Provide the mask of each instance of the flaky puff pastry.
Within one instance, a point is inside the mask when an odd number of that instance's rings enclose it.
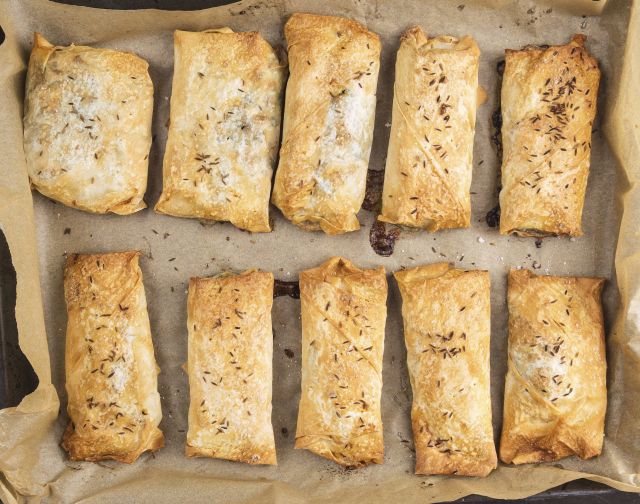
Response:
[[[399,286],[403,302],[402,309],[408,368],[413,392],[412,421],[416,453],[416,474],[453,474],[471,476],[487,476],[498,464],[493,436],[490,385],[490,282],[488,271],[455,269],[446,262],[399,271],[394,274]]]
[[[287,85],[284,118],[283,139],[273,192],[272,201],[291,222],[306,230],[321,230],[328,234],[338,234],[360,229],[357,217],[365,195],[366,177],[373,133],[376,101],[376,91],[381,45],[378,36],[357,22],[344,18],[297,13],[291,16],[284,28],[288,46],[290,76]]]
[[[24,147],[31,186],[46,196],[69,206],[93,213],[130,214],[146,207],[143,198],[147,183],[148,157],[152,138],[151,127],[153,104],[153,86],[149,76],[147,62],[133,54],[111,50],[79,46],[60,47],[52,45],[36,32],[27,74],[24,120]]]
[[[225,274],[209,278],[192,278],[189,285],[188,304],[188,369],[190,392],[189,425],[185,455],[219,458],[255,464],[276,464],[274,436],[271,422],[272,402],[272,367],[273,339],[271,317],[274,279],[271,273],[249,270],[239,274]]]
[[[308,450],[344,466],[357,467],[373,463],[382,464],[384,456],[383,433],[380,406],[382,383],[382,366],[386,312],[387,285],[384,268],[359,269],[346,259],[333,257],[319,267],[301,272],[299,278],[301,298],[302,324],[302,390],[298,415],[295,448]]]
[[[600,455],[603,443],[605,413],[607,404],[605,351],[603,319],[600,297],[604,280],[599,278],[586,278],[537,276],[527,270],[512,270],[509,275],[508,298],[509,318],[508,367],[505,386],[504,414],[499,458],[504,462],[518,464],[554,461],[574,454],[584,459]]]
[[[545,48],[527,47],[522,50],[507,50],[501,97],[503,147],[500,233],[505,234],[513,233],[522,236],[566,235],[577,236],[582,234],[581,221],[590,162],[591,133],[596,110],[596,102],[600,77],[597,61],[584,48],[584,35],[575,35],[569,44]]]
[[[163,169],[163,192],[155,208],[157,212],[183,217],[191,217],[230,222],[239,228],[255,232],[269,232],[269,201],[273,166],[275,162],[280,131],[281,95],[285,70],[272,47],[256,32],[234,33],[229,27],[200,33],[176,31],[174,35],[175,57],[169,131]]]
[[[158,368],[155,361],[141,271],[138,263],[139,251],[94,255],[70,255],[65,264],[64,286],[68,317],[65,364],[69,422],[61,444],[72,460],[97,461],[111,459],[129,463],[133,462],[146,450],[155,451],[163,446],[164,438],[158,426],[162,417],[157,384]]]
[[[471,37],[458,38],[447,36],[428,38],[419,26],[406,32],[402,37],[396,61],[392,123],[385,172],[381,221],[435,231],[442,228],[468,227],[470,223],[470,193],[478,88],[478,68],[480,52],[476,43]]]

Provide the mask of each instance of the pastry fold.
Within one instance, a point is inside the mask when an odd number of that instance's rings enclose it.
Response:
[[[66,385],[69,421],[61,444],[68,451],[71,460],[99,461],[109,459],[132,463],[146,450],[155,451],[163,446],[164,438],[158,426],[162,417],[157,382],[158,368],[155,361],[142,276],[138,261],[139,251],[94,255],[72,254],[67,258],[64,275],[64,287],[68,318],[65,358]]]
[[[36,33],[29,63],[26,81],[24,121],[24,149],[31,186],[47,197],[72,207],[94,213],[130,214],[146,207],[143,198],[147,183],[148,159],[152,136],[153,85],[149,76],[147,62],[135,55],[128,53],[82,46],[56,47]]]
[[[408,367],[413,394],[412,423],[416,453],[416,474],[453,474],[471,476],[487,476],[497,465],[497,455],[493,438],[490,384],[490,282],[488,271],[455,269],[446,262],[399,271],[394,274],[399,286],[403,301],[402,308]]]
[[[290,75],[287,86],[284,117],[283,138],[273,192],[272,201],[292,223],[306,230],[321,230],[328,234],[339,234],[359,229],[360,225],[356,215],[362,204],[365,193],[367,171],[373,135],[376,100],[376,91],[381,45],[378,36],[356,22],[346,18],[305,14],[293,14],[286,24],[285,31],[288,47]]]
[[[500,233],[527,236],[565,235],[578,236],[582,234],[581,222],[590,162],[592,126],[596,112],[596,102],[600,77],[597,61],[584,48],[584,35],[574,35],[570,44],[545,48],[527,47],[521,50],[507,50],[501,97],[502,125],[502,142],[503,146]]]
[[[470,193],[478,88],[478,69],[480,50],[472,37],[455,38],[450,36],[427,37],[419,26],[404,33],[397,54],[391,131],[387,157],[380,220],[386,222],[434,231],[444,228],[468,227],[470,223]]]
[[[170,215],[230,222],[239,228],[255,232],[269,232],[269,200],[273,167],[276,157],[280,131],[281,97],[285,71],[272,47],[256,32],[235,33],[228,28],[198,33],[182,31],[174,32],[174,47],[175,57],[169,129],[163,169],[163,192],[154,210]]]
[[[295,448],[308,450],[344,466],[357,467],[373,463],[382,464],[384,455],[383,434],[380,406],[382,383],[382,366],[386,312],[387,283],[384,268],[359,269],[346,259],[333,257],[318,267],[300,273],[302,324],[302,389],[297,424]]]
[[[512,270],[509,276],[508,297],[509,319],[508,366],[505,387],[504,414],[499,458],[506,463],[521,464],[554,461],[574,454],[584,459],[601,454],[604,435],[604,422],[607,402],[605,349],[603,319],[600,296],[604,280],[599,278],[588,278],[537,276],[527,270]]]
[[[271,317],[274,280],[272,273],[249,270],[239,274],[224,274],[209,278],[192,278],[189,285],[188,302],[188,369],[190,392],[189,425],[185,455],[220,458],[254,464],[276,464],[274,436],[271,422],[272,402],[272,369],[273,339]]]

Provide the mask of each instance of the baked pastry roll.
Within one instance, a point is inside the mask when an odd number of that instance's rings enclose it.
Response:
[[[111,50],[80,46],[58,47],[52,45],[36,32],[27,73],[24,120],[24,148],[31,185],[45,196],[69,206],[94,213],[130,214],[146,207],[143,198],[147,184],[148,156],[152,138],[151,127],[153,104],[153,86],[149,76],[147,62],[133,54]]]
[[[239,274],[224,274],[210,278],[192,278],[189,285],[188,304],[188,370],[190,390],[189,426],[187,436],[186,455],[221,458],[255,464],[276,464],[274,436],[271,422],[272,402],[272,367],[273,339],[271,317],[274,280],[272,273],[249,270]]]
[[[268,208],[273,166],[275,162],[280,131],[281,93],[284,80],[284,67],[279,61],[273,48],[256,32],[235,33],[228,28],[198,33],[179,31],[174,32],[174,47],[175,57],[169,129],[163,169],[163,192],[155,208],[158,212],[181,217],[191,217],[230,222],[241,229],[257,232],[270,232]]]
[[[435,231],[442,228],[468,227],[470,223],[470,190],[472,175],[472,163],[478,88],[478,66],[480,52],[476,43],[471,37],[458,38],[447,36],[428,38],[418,26],[403,34],[397,55],[391,132],[386,164],[382,203],[381,221]]]
[[[518,51],[507,49],[501,96],[503,150],[500,230],[502,234],[513,233],[522,236],[568,235],[577,236],[582,234],[581,219],[589,170],[592,126],[596,112],[596,102],[600,77],[597,61],[584,48],[586,37],[576,34],[568,45],[543,48],[530,46]]]
[[[601,454],[604,435],[604,423],[607,400],[606,381],[606,365],[603,320],[600,298],[604,280],[599,278],[588,278],[537,276],[527,270],[512,270],[509,275],[508,298],[509,318],[508,367],[505,385],[504,415],[499,458],[506,463],[521,464],[554,461],[574,454],[584,459]]]
[[[356,22],[346,18],[296,13],[285,24],[285,35],[287,39],[290,75],[287,86],[284,118],[283,139],[272,199],[287,219],[305,230],[321,230],[328,234],[339,234],[359,229],[359,222],[356,215],[364,199],[368,164],[373,134],[376,100],[376,91],[381,45],[378,36]]]
[[[403,302],[402,309],[409,375],[413,392],[412,421],[416,453],[416,474],[453,474],[471,476],[487,476],[498,464],[493,436],[490,385],[490,282],[488,271],[456,269],[444,262],[400,271],[394,274],[399,286]]]
[[[380,406],[382,383],[382,366],[386,312],[387,283],[384,268],[359,269],[346,259],[333,257],[319,267],[301,272],[299,276],[302,318],[302,390],[298,415],[295,448],[308,450],[344,466],[357,467],[371,463],[382,464],[384,455],[383,434]]]
[[[141,271],[138,263],[139,251],[94,255],[73,254],[67,258],[64,276],[64,286],[68,317],[65,363],[69,421],[61,445],[68,451],[71,460],[97,461],[111,459],[129,463],[133,462],[146,450],[155,451],[163,446],[164,438],[158,426],[162,417],[157,384],[158,368],[155,361]]]

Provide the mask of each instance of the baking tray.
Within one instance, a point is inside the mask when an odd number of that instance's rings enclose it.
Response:
[[[19,347],[17,329],[15,318],[16,274],[13,267],[6,239],[0,229],[0,409],[17,405],[24,396],[36,389],[37,378],[31,366]],[[502,501],[503,502],[545,502],[559,500],[568,503],[577,503],[613,502],[623,504],[640,502],[640,494],[621,492],[604,485],[586,480],[576,480],[522,500]],[[64,0],[55,2],[101,8],[135,9],[152,8],[171,10],[189,10],[202,9],[232,3],[222,0]],[[461,499],[457,502],[489,502],[497,500],[486,497],[472,495]],[[0,45],[5,38],[0,26]]]

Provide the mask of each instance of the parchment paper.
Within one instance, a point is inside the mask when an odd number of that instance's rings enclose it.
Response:
[[[105,11],[60,5],[40,0],[5,0],[0,3],[0,23],[8,36],[0,51],[0,226],[8,239],[17,276],[17,319],[21,347],[39,376],[39,388],[17,407],[0,411],[0,497],[7,503],[25,499],[58,502],[214,502],[253,503],[435,501],[454,499],[472,493],[505,498],[524,497],[583,476],[628,491],[640,491],[640,371],[640,235],[636,229],[640,220],[640,134],[637,84],[640,80],[640,8],[629,0],[611,0],[600,17],[582,17],[597,12],[605,2],[578,0],[550,4],[505,0],[410,0],[367,2],[360,0],[251,0],[230,6],[195,12]],[[197,221],[161,216],[148,209],[129,217],[89,215],[54,203],[29,191],[22,148],[22,106],[25,69],[34,29],[58,45],[76,43],[133,51],[149,60],[156,101],[147,203],[152,207],[161,191],[161,161],[166,138],[172,68],[172,30],[200,30],[228,25],[235,30],[258,30],[273,44],[283,44],[282,27],[288,15],[298,10],[355,17],[381,35],[383,43],[375,135],[370,168],[383,170],[388,141],[394,65],[399,34],[418,23],[430,34],[473,35],[482,49],[480,79],[490,98],[479,110],[475,147],[471,230],[403,233],[391,258],[378,257],[369,246],[368,232],[376,214],[361,211],[362,230],[336,238],[297,230],[273,209],[274,232],[252,236],[227,224],[203,225]],[[274,386],[273,417],[279,466],[253,467],[210,459],[188,459],[183,456],[188,406],[188,381],[181,367],[186,358],[186,289],[189,277],[254,267],[272,271],[280,280],[295,280],[299,270],[315,266],[336,253],[367,267],[383,264],[389,271],[435,261],[452,261],[464,267],[489,269],[492,282],[492,397],[496,439],[500,429],[506,354],[506,273],[511,266],[535,267],[538,273],[606,276],[605,310],[608,333],[609,403],[604,451],[599,458],[585,462],[572,458],[541,466],[510,467],[502,465],[486,479],[415,476],[409,412],[411,396],[406,367],[399,294],[391,280],[384,361],[383,416],[386,454],[384,465],[349,472],[307,452],[293,449],[300,380],[300,301],[282,297],[274,302]],[[157,361],[162,369],[159,379],[166,447],[132,465],[70,463],[58,444],[66,423],[63,356],[66,319],[63,297],[62,268],[65,253],[114,251],[140,248]],[[491,117],[500,88],[496,68],[505,47],[566,42],[572,33],[586,33],[588,47],[600,61],[603,72],[584,219],[585,236],[574,240],[549,237],[538,249],[534,240],[503,237],[485,223],[484,215],[497,204],[498,161],[491,140]]]

